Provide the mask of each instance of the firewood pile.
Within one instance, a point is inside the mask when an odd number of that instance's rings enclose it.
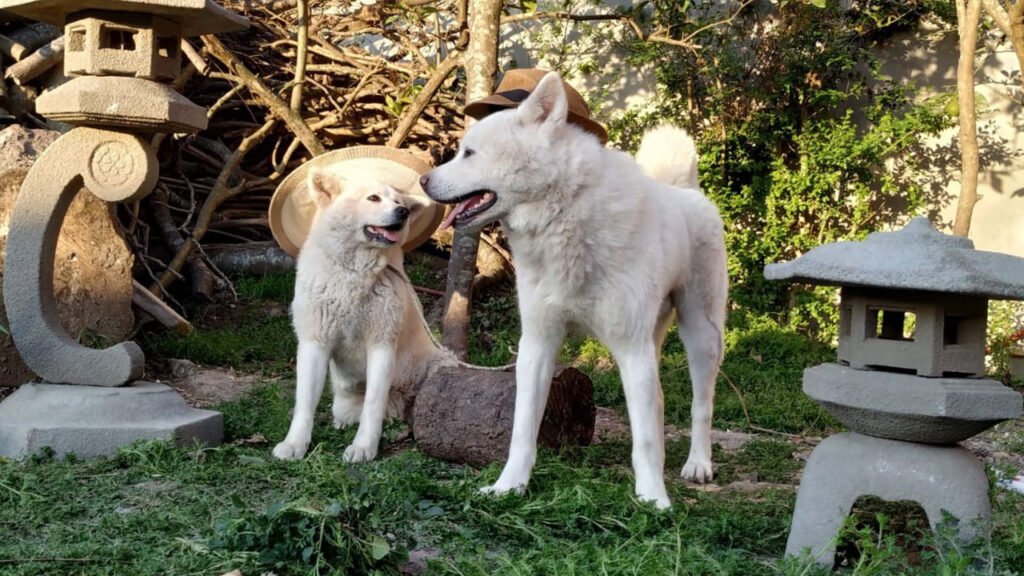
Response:
[[[210,298],[224,272],[215,262],[231,262],[221,255],[246,250],[260,259],[281,260],[282,254],[274,249],[265,211],[278,181],[307,159],[326,151],[362,144],[402,146],[436,162],[455,147],[462,125],[461,105],[465,82],[458,57],[466,41],[465,21],[455,1],[308,0],[223,0],[223,5],[251,19],[251,30],[230,35],[187,39],[183,48],[183,72],[175,87],[192,101],[209,109],[210,127],[200,134],[156,136],[162,172],[155,192],[139,203],[120,207],[117,215],[136,257],[136,278],[158,295],[170,298],[170,288],[179,283],[198,296]],[[0,120],[19,121],[28,127],[66,129],[34,114],[32,103],[37,95],[65,81],[61,69],[63,42],[60,30],[40,23],[0,20],[0,43],[4,72]]]

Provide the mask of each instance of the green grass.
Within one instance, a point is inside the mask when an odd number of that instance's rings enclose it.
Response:
[[[287,375],[293,367],[297,343],[287,310],[294,292],[294,273],[273,274],[258,278],[242,278],[234,281],[239,300],[234,309],[223,303],[211,305],[214,310],[226,310],[223,318],[214,321],[197,323],[196,330],[184,337],[171,333],[143,333],[138,340],[149,357],[188,359],[199,364],[221,366],[268,375]],[[195,312],[202,318],[202,310],[197,308]],[[274,314],[268,314],[268,309],[274,310]]]
[[[570,449],[558,455],[543,450],[527,495],[492,498],[478,495],[477,488],[497,478],[498,465],[479,469],[448,464],[426,456],[407,443],[393,444],[401,425],[388,425],[382,459],[353,467],[340,458],[354,430],[335,431],[327,423],[327,403],[322,404],[309,457],[295,463],[272,460],[269,449],[286,431],[290,400],[272,385],[224,407],[227,443],[220,448],[175,447],[162,442],[139,443],[108,459],[54,461],[45,457],[0,463],[0,572],[6,575],[196,574],[218,575],[238,567],[245,574],[396,574],[411,549],[434,549],[437,555],[427,573],[448,575],[715,574],[822,574],[806,562],[781,561],[795,494],[790,490],[696,492],[670,475],[669,491],[676,506],[665,513],[634,500],[627,441]],[[1024,498],[997,491],[990,535],[971,548],[923,535],[919,565],[909,565],[903,543],[889,530],[850,524],[844,534],[858,552],[845,574],[971,574],[974,559],[994,563],[996,574],[1024,567]],[[755,441],[720,463],[721,482],[755,470],[764,481],[787,481],[796,470],[791,447],[774,438]],[[668,468],[678,470],[689,446],[685,438],[668,443]],[[266,444],[231,443],[259,436],[271,440]]]

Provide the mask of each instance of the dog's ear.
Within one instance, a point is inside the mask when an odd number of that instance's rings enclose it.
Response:
[[[307,187],[311,198],[317,206],[321,209],[325,208],[336,197],[341,194],[344,186],[344,179],[337,175],[328,172],[319,168],[311,168],[308,175]]]
[[[518,109],[520,120],[525,124],[550,124],[554,125],[563,124],[567,121],[568,103],[562,79],[557,72],[549,72],[543,77],[529,97],[521,103]]]

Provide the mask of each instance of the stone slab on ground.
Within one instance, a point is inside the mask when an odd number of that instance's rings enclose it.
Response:
[[[964,378],[927,378],[891,372],[857,370],[831,362],[804,370],[803,388],[806,393],[852,430],[874,436],[899,440],[937,444],[955,443],[975,435],[1004,420],[1019,418],[1022,413],[1022,399],[1019,393],[993,380]]]
[[[163,384],[141,381],[121,388],[77,386],[32,383],[24,385],[0,404],[0,456],[11,458],[34,454],[44,447],[52,448],[57,459],[72,453],[80,457],[111,455],[119,448],[143,439],[174,438],[181,446],[197,440],[211,446],[219,444],[223,433],[223,416],[218,412],[190,408],[174,390]]]

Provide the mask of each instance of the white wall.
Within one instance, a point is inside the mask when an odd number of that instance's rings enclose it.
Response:
[[[1011,46],[996,32],[983,37],[984,50],[979,53],[976,80],[976,94],[984,99],[989,112],[978,117],[979,149],[982,163],[979,184],[981,199],[975,208],[970,235],[978,249],[1009,253],[1024,257],[1024,105],[1020,79],[1020,68]],[[923,25],[916,33],[904,33],[889,41],[879,54],[883,64],[883,72],[896,80],[912,81],[929,94],[955,91],[958,47],[956,34],[938,31],[929,25]],[[951,223],[955,213],[955,200],[959,192],[959,149],[957,143],[958,127],[953,127],[927,143],[940,161],[931,174],[952,200],[941,212],[943,219]]]

